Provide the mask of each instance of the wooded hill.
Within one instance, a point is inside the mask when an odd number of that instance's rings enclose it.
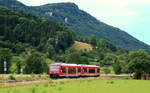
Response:
[[[22,12],[18,12],[12,11],[9,9],[2,7],[0,7],[0,30],[1,28],[0,34],[1,38],[0,39],[2,40],[0,44],[1,44],[1,47],[5,47],[6,46],[9,48],[13,48],[14,46],[25,47],[25,45],[21,43],[27,43],[31,45],[37,49],[38,50],[43,52],[47,52],[54,48],[55,53],[56,52],[60,52],[63,51],[67,48],[70,47],[71,43],[72,45],[74,41],[74,35],[72,31],[68,28],[60,24],[46,20],[45,18],[39,18],[30,14],[26,14]],[[14,50],[15,53],[20,53],[21,51]],[[10,44],[13,43],[12,45]],[[6,42],[3,42],[4,41]]]
[[[37,57],[41,58],[44,54],[46,58],[50,58],[55,55],[55,54],[64,52],[64,51],[74,43],[74,35],[72,31],[68,28],[60,24],[46,20],[45,18],[41,18],[31,15],[33,14],[28,14],[21,12],[16,12],[9,9],[8,8],[0,7],[0,50],[1,54],[0,59],[1,63],[0,68],[2,72],[3,70],[3,62],[6,61],[7,61],[9,66],[10,64],[9,63],[12,56],[20,56],[21,53],[22,55],[23,53],[24,57],[22,56],[21,60],[15,59],[18,60],[20,63],[25,57],[25,56],[29,55],[32,56],[32,53],[32,52],[37,51],[42,52],[40,53],[33,53]],[[46,66],[45,66],[46,68],[48,67]]]
[[[115,45],[125,48],[130,51],[141,49],[143,49],[150,53],[150,46],[138,40],[124,31],[121,30],[121,29],[105,24],[105,23],[98,20],[92,16],[86,12],[82,10],[79,9],[78,6],[73,3],[60,3],[48,4],[40,6],[27,6],[23,4],[18,1],[14,0],[0,0],[0,5],[9,7],[10,8],[17,10],[23,10],[23,11],[32,13],[38,16],[41,16],[51,20],[64,23],[65,25],[70,27],[76,33],[81,36],[89,36],[94,35],[98,38],[100,39],[104,39],[110,42]]]

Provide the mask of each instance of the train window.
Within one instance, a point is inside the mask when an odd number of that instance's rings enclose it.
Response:
[[[68,71],[68,73],[76,73],[76,68],[69,68]]]
[[[81,68],[78,68],[78,72],[81,72]]]
[[[59,66],[55,65],[54,65],[50,67],[50,71],[58,71],[59,70]]]
[[[99,73],[99,71],[101,70],[97,69],[97,73]]]
[[[66,73],[66,68],[62,68],[62,72],[65,73]]]
[[[85,71],[83,72],[88,72],[87,68],[82,69]]]
[[[95,69],[89,69],[89,73],[95,73]]]
[[[100,71],[100,69],[97,69],[98,74]]]

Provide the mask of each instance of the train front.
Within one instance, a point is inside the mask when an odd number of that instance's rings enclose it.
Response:
[[[60,64],[51,64],[49,70],[49,74],[51,78],[58,78],[60,73]]]

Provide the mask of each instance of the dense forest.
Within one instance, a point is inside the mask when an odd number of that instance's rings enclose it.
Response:
[[[61,23],[57,23],[46,19],[42,17],[38,17],[34,15],[29,13],[25,13],[21,11],[17,12],[4,7],[0,7],[0,74],[9,73],[18,73],[16,74],[22,73],[29,74],[33,73],[36,74],[47,73],[48,68],[49,64],[56,62],[70,63],[83,64],[89,64],[98,65],[104,67],[112,66],[116,74],[127,73],[134,73],[136,78],[140,78],[150,73],[150,55],[143,50],[141,50],[130,52],[120,47],[114,45],[107,41],[102,39],[98,39],[97,37],[93,35],[86,37],[81,37],[77,35],[69,28],[65,26]],[[76,50],[73,46],[75,41],[83,42],[88,44],[92,46],[92,50]],[[7,64],[7,70],[4,71],[4,65],[5,61]]]
[[[26,14],[22,12],[15,12],[9,9],[2,7],[0,7],[0,47],[5,49],[0,51],[2,52],[3,51],[13,52],[12,53],[17,56],[22,53],[25,52],[38,51],[42,53],[45,53],[48,58],[50,58],[56,54],[64,51],[74,43],[74,33],[68,28],[64,26],[62,25],[64,24],[60,24],[53,22],[51,22],[43,18],[39,18],[30,14]],[[10,61],[6,58],[5,60],[7,61]],[[3,60],[4,62],[4,59],[2,59]]]

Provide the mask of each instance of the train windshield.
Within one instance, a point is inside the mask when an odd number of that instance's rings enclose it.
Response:
[[[50,67],[50,71],[58,71],[59,70],[59,66],[55,65],[54,65]]]

